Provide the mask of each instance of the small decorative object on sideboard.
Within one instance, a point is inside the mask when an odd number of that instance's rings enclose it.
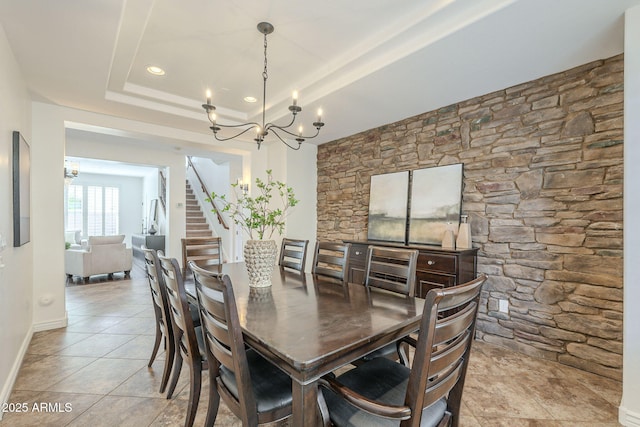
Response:
[[[456,242],[456,247],[460,249],[467,249],[472,247],[472,241],[470,228],[470,224],[468,220],[468,215],[461,215],[461,222],[459,227],[458,234]]]
[[[455,249],[456,245],[455,235],[453,229],[454,225],[450,222],[448,222],[446,226],[446,228],[443,234],[442,243],[442,247],[444,248],[451,249]]]

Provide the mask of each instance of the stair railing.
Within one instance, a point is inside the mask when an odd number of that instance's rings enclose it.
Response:
[[[206,185],[200,176],[192,161],[190,156],[187,156],[188,161],[188,165],[192,168],[201,186],[203,192],[209,196],[208,200],[210,201],[212,207],[212,211],[216,213],[217,218],[219,222],[223,227],[224,229],[229,230],[229,227],[224,218],[221,214],[219,209],[214,200],[210,197],[212,193],[208,191]]]

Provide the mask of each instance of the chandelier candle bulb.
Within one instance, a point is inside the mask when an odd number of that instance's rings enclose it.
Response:
[[[318,115],[317,122],[322,122],[322,117],[321,117],[323,112],[322,109],[318,109]]]
[[[211,105],[212,99],[212,94],[210,90],[207,90],[206,93],[206,103],[207,105]]]
[[[292,100],[293,106],[296,106],[297,104],[298,96],[298,92],[296,91],[294,91],[292,96]]]

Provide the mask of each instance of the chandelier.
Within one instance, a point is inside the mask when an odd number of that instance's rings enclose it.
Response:
[[[322,110],[318,110],[317,120],[313,123],[313,127],[316,129],[315,134],[304,135],[302,126],[299,127],[297,133],[288,130],[295,122],[297,114],[302,111],[301,107],[297,105],[298,92],[293,92],[292,103],[288,108],[291,113],[291,119],[289,123],[285,125],[278,125],[274,123],[265,123],[266,90],[268,77],[267,66],[267,35],[272,33],[274,29],[273,25],[267,22],[262,22],[257,25],[258,31],[264,35],[264,69],[262,74],[263,80],[262,123],[250,122],[239,124],[224,124],[217,122],[217,118],[215,113],[216,107],[211,104],[212,100],[211,90],[207,90],[206,97],[206,104],[202,105],[207,114],[208,118],[212,125],[210,127],[217,141],[225,141],[237,138],[253,129],[256,134],[254,140],[257,144],[259,149],[266,136],[271,133],[277,137],[280,141],[293,150],[299,150],[303,141],[316,137],[324,125],[322,121]],[[221,137],[218,133],[223,128],[228,129],[232,128],[236,130],[232,136]],[[285,139],[287,135],[297,141],[297,146],[289,144]]]
[[[64,177],[66,182],[70,183],[73,179],[77,177],[79,173],[79,167],[78,163],[72,162],[65,160],[64,173]]]

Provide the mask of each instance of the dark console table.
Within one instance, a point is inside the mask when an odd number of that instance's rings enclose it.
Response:
[[[349,282],[364,284],[367,250],[369,245],[415,249],[419,250],[416,275],[416,296],[424,298],[430,289],[454,286],[466,282],[475,278],[477,274],[477,248],[467,249],[445,249],[439,246],[421,245],[407,245],[396,243],[373,241],[360,241],[344,240],[344,242],[352,244],[349,257]]]
[[[144,263],[144,254],[141,249],[143,245],[149,249],[160,250],[165,251],[165,236],[156,234],[155,235],[145,234],[133,234],[132,237],[132,244],[133,256],[135,260],[138,260]]]

